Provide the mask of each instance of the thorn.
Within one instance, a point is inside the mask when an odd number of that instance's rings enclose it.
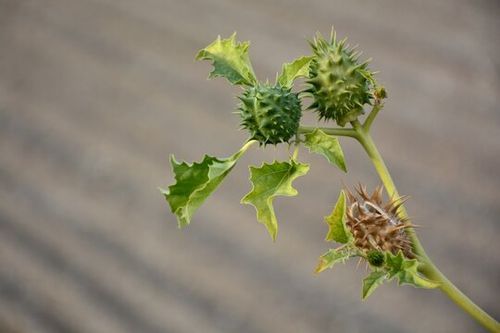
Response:
[[[390,210],[391,213],[396,213],[399,208],[407,201],[409,200],[409,196],[401,196],[396,200],[394,205],[393,206]]]
[[[394,213],[396,212],[398,208],[406,202],[409,198],[409,196],[408,196],[404,195],[406,196],[401,196],[397,198],[389,200],[391,201],[385,205],[384,209],[389,212]]]
[[[406,224],[411,220],[409,217],[403,217],[405,218],[401,218],[399,219],[401,223]]]
[[[356,218],[354,218],[357,222],[350,228],[353,229],[362,223],[362,221],[360,221]]]
[[[356,271],[359,267],[362,260],[362,257],[360,257],[356,265],[356,269],[355,267]]]
[[[392,227],[388,232],[388,234],[390,234],[402,229],[406,228],[406,225],[398,225],[400,226]]]
[[[378,185],[375,189],[371,197],[373,201],[380,205],[380,204],[382,200],[383,187],[382,185]]]
[[[343,181],[342,179],[342,185],[348,197],[348,201],[349,199],[350,203],[356,202],[355,197],[350,190]]]
[[[332,24],[330,35],[330,44],[333,44],[335,42],[336,38],[336,32],[333,25]]]

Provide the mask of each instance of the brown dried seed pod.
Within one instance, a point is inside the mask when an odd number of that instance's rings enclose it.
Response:
[[[383,190],[382,186],[378,186],[370,196],[368,193],[366,187],[360,184],[356,189],[355,195],[346,188],[348,200],[347,210],[346,215],[347,219],[346,223],[355,239],[355,245],[364,252],[375,251],[388,251],[396,254],[400,249],[407,258],[415,258],[410,241],[404,229],[414,226],[408,220],[399,218],[397,214],[398,209],[408,198],[404,197],[395,198],[384,204],[382,198],[382,194]]]

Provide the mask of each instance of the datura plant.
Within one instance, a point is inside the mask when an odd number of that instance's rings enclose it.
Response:
[[[235,34],[226,39],[219,38],[199,52],[195,59],[211,61],[213,66],[208,78],[221,77],[242,88],[235,111],[241,118],[241,128],[248,132],[249,137],[240,150],[228,157],[221,158],[205,155],[201,161],[190,164],[177,161],[172,155],[171,164],[176,182],[162,192],[178,220],[179,228],[188,225],[197,209],[217,188],[247,150],[256,143],[262,146],[284,144],[296,147],[289,160],[264,163],[260,166],[250,166],[251,191],[242,198],[241,203],[254,206],[258,221],[264,225],[274,241],[277,237],[278,223],[272,201],[279,196],[296,196],[298,191],[293,187],[294,180],[306,174],[310,166],[297,160],[297,152],[300,146],[306,146],[310,152],[321,154],[333,165],[343,171],[347,171],[338,137],[347,137],[357,140],[364,149],[379,175],[387,193],[385,200],[382,185],[371,193],[361,184],[352,189],[342,188],[330,215],[324,217],[328,228],[326,241],[340,244],[321,255],[316,269],[318,273],[353,258],[366,261],[370,273],[363,279],[362,298],[368,297],[379,285],[392,280],[419,288],[438,288],[486,328],[500,333],[500,324],[470,300],[441,273],[425,252],[404,207],[405,198],[399,195],[387,168],[370,134],[372,123],[383,107],[383,102],[387,97],[386,90],[375,80],[375,73],[368,68],[368,62],[359,60],[359,53],[343,39],[338,40],[334,31],[328,39],[318,34],[310,43],[312,53],[285,64],[274,83],[258,81],[248,55],[249,42],[237,42]],[[330,127],[311,127],[299,125],[304,104],[308,105],[307,109],[317,113],[319,119],[335,124]],[[296,78],[303,78],[301,87],[293,87]]]

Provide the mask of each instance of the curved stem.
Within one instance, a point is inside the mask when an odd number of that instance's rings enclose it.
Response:
[[[383,105],[380,101],[376,101],[371,111],[368,115],[363,125],[363,129],[367,132],[369,131],[374,120],[381,109],[382,109]]]
[[[341,136],[353,137],[355,138],[357,137],[357,133],[352,129],[348,128],[336,128],[318,127],[304,126],[300,126],[298,130],[298,133],[303,134],[311,133],[312,132],[316,129],[320,129],[321,130],[325,133],[330,135]]]
[[[418,256],[423,265],[420,272],[430,279],[440,283],[439,288],[452,300],[460,307],[486,328],[492,332],[500,332],[500,324],[472,301],[465,295],[450,281],[446,277],[434,264],[425,252],[415,232],[412,228],[407,228],[406,230],[412,242],[414,251]],[[388,193],[389,197],[397,198],[399,195],[388,169],[373,140],[367,129],[371,123],[363,126],[356,120],[351,123],[356,134],[356,137],[363,147],[371,160]],[[403,204],[398,212],[402,218],[407,218],[408,214]]]

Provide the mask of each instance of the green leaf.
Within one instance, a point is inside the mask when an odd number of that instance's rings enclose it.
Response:
[[[341,148],[340,144],[337,138],[326,134],[319,129],[315,129],[314,131],[306,134],[305,137],[305,144],[311,152],[315,152],[323,155],[331,164],[335,165],[343,171],[347,172],[346,164],[345,164],[343,152]]]
[[[232,169],[241,156],[255,141],[251,141],[246,144],[235,154],[227,158],[218,158],[206,155],[201,162],[190,164],[184,162],[180,163],[175,160],[174,156],[171,156],[171,163],[176,182],[166,190],[160,189],[170,206],[172,212],[177,216],[179,228],[189,224],[194,213],[223,180]]]
[[[292,187],[293,180],[307,173],[310,167],[306,164],[298,163],[292,159],[290,162],[278,162],[276,161],[271,164],[264,163],[261,167],[250,167],[250,171],[251,175],[250,179],[253,186],[252,190],[240,201],[244,204],[251,204],[256,208],[258,221],[265,225],[273,240],[277,237],[278,225],[274,210],[272,203],[276,196],[294,196],[298,194],[297,190]]]
[[[405,257],[401,251],[400,251],[395,255],[389,252],[386,255],[386,261],[390,280],[397,277],[399,285],[406,284],[421,288],[435,288],[439,286],[439,284],[426,278],[422,276],[418,273],[418,268],[419,262],[415,259],[409,259]]]
[[[383,271],[372,271],[368,276],[364,278],[363,282],[362,295],[362,299],[365,299],[373,293],[375,289],[383,283],[387,278],[387,272]]]
[[[290,63],[285,63],[282,68],[282,72],[277,79],[277,81],[281,86],[286,87],[291,87],[295,79],[299,77],[307,77],[309,74],[309,65],[314,56],[304,56],[297,59]]]
[[[346,197],[344,191],[341,191],[339,197],[335,206],[332,212],[329,216],[325,217],[325,222],[328,224],[329,228],[326,238],[327,241],[335,241],[341,243],[346,243],[350,242],[353,238],[351,232],[347,229],[345,211],[346,213]]]
[[[386,262],[387,266],[391,273],[391,277],[395,276],[397,273],[403,269],[403,265],[405,258],[402,252],[403,251],[397,251],[399,252],[395,255],[390,252],[386,252]]]
[[[339,247],[341,248],[331,249],[324,254],[320,257],[319,262],[316,268],[315,273],[319,273],[329,268],[331,268],[337,263],[344,263],[346,260],[355,255],[355,251],[350,248],[344,247]]]
[[[233,84],[238,85],[242,84],[251,86],[257,82],[252,66],[249,59],[248,52],[249,42],[236,42],[236,33],[235,33],[226,39],[221,39],[220,36],[212,43],[205,48],[199,51],[196,57],[196,60],[212,60],[214,68],[209,74],[209,78],[220,77],[225,77]]]

